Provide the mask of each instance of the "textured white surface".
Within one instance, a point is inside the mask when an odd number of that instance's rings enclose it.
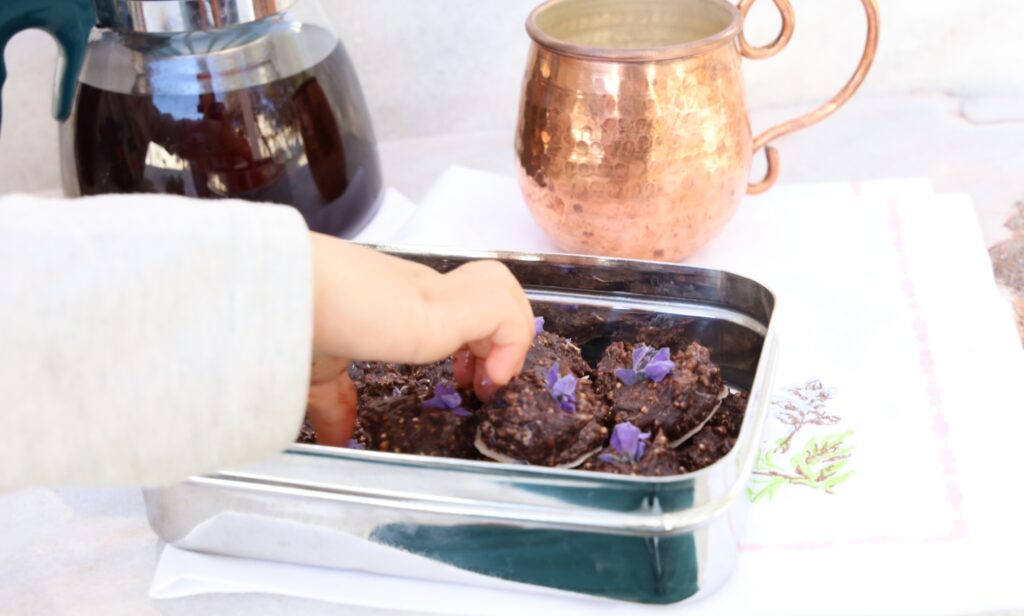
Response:
[[[0,197],[0,417],[0,434],[11,439],[0,444],[0,490],[42,485],[152,485],[231,464],[264,459],[295,434],[305,415],[312,345],[313,277],[309,234],[304,218],[294,208],[226,201],[206,203],[168,195],[125,196],[111,195],[74,201],[13,195]],[[160,435],[148,441],[139,435]]]

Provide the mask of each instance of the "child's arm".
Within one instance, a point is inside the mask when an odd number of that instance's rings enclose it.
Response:
[[[322,444],[342,445],[350,436],[354,420],[355,394],[345,372],[349,360],[367,360],[422,364],[440,360],[465,347],[457,366],[457,376],[463,385],[475,382],[479,394],[486,396],[496,387],[505,384],[521,369],[535,330],[533,314],[524,292],[507,268],[496,262],[474,262],[445,275],[423,266],[324,236],[313,235],[315,293],[314,308],[314,346],[317,357],[310,394],[310,415]]]
[[[306,406],[312,348],[313,281],[310,233],[301,215],[290,207],[130,195],[63,201],[12,195],[0,200],[0,490],[29,485],[162,484],[200,473],[247,465],[279,452],[298,433]]]
[[[289,207],[131,195],[69,201],[13,196],[0,198],[0,491],[28,485],[161,484],[192,475],[250,464],[278,452],[298,435],[308,400],[325,392],[324,386],[310,388],[310,360],[319,352],[317,379],[326,380],[328,407],[319,417],[345,428],[355,401],[339,384],[340,363],[328,357],[422,361],[440,358],[469,342],[499,383],[518,368],[530,338],[529,309],[513,279],[499,266],[480,263],[446,276],[331,239],[310,234],[300,213]]]

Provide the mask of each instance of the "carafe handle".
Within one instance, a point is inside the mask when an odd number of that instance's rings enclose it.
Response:
[[[8,42],[19,32],[29,29],[40,29],[52,35],[58,43],[60,52],[53,105],[54,116],[59,120],[66,120],[70,114],[90,32],[96,21],[92,0],[3,0],[0,4],[0,91],[7,75],[2,56]],[[0,119],[2,119],[2,107],[0,107]]]

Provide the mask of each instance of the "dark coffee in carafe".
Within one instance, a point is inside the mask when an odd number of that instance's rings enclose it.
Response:
[[[74,196],[110,193],[167,193],[209,199],[229,198],[292,205],[304,215],[311,230],[342,237],[353,237],[374,214],[382,191],[382,179],[372,126],[355,72],[337,38],[326,29],[308,25],[297,27],[283,20],[266,20],[228,30],[163,36],[107,33],[91,42],[71,118],[62,129],[65,189]]]

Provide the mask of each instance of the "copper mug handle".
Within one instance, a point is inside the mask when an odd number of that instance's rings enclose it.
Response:
[[[774,140],[822,121],[843,106],[857,91],[865,79],[875,59],[879,42],[879,12],[877,0],[861,0],[867,15],[867,39],[864,53],[854,74],[840,92],[822,106],[805,115],[768,129],[753,140],[753,152],[765,149],[768,166],[765,178],[759,182],[748,186],[748,194],[753,195],[764,193],[776,183],[779,175],[779,152],[770,145]],[[750,59],[766,59],[778,54],[791,41],[795,27],[795,13],[789,0],[772,0],[781,14],[783,24],[780,33],[772,43],[763,47],[751,46],[741,30],[739,41],[743,56]],[[744,18],[757,0],[740,0],[738,7]]]

